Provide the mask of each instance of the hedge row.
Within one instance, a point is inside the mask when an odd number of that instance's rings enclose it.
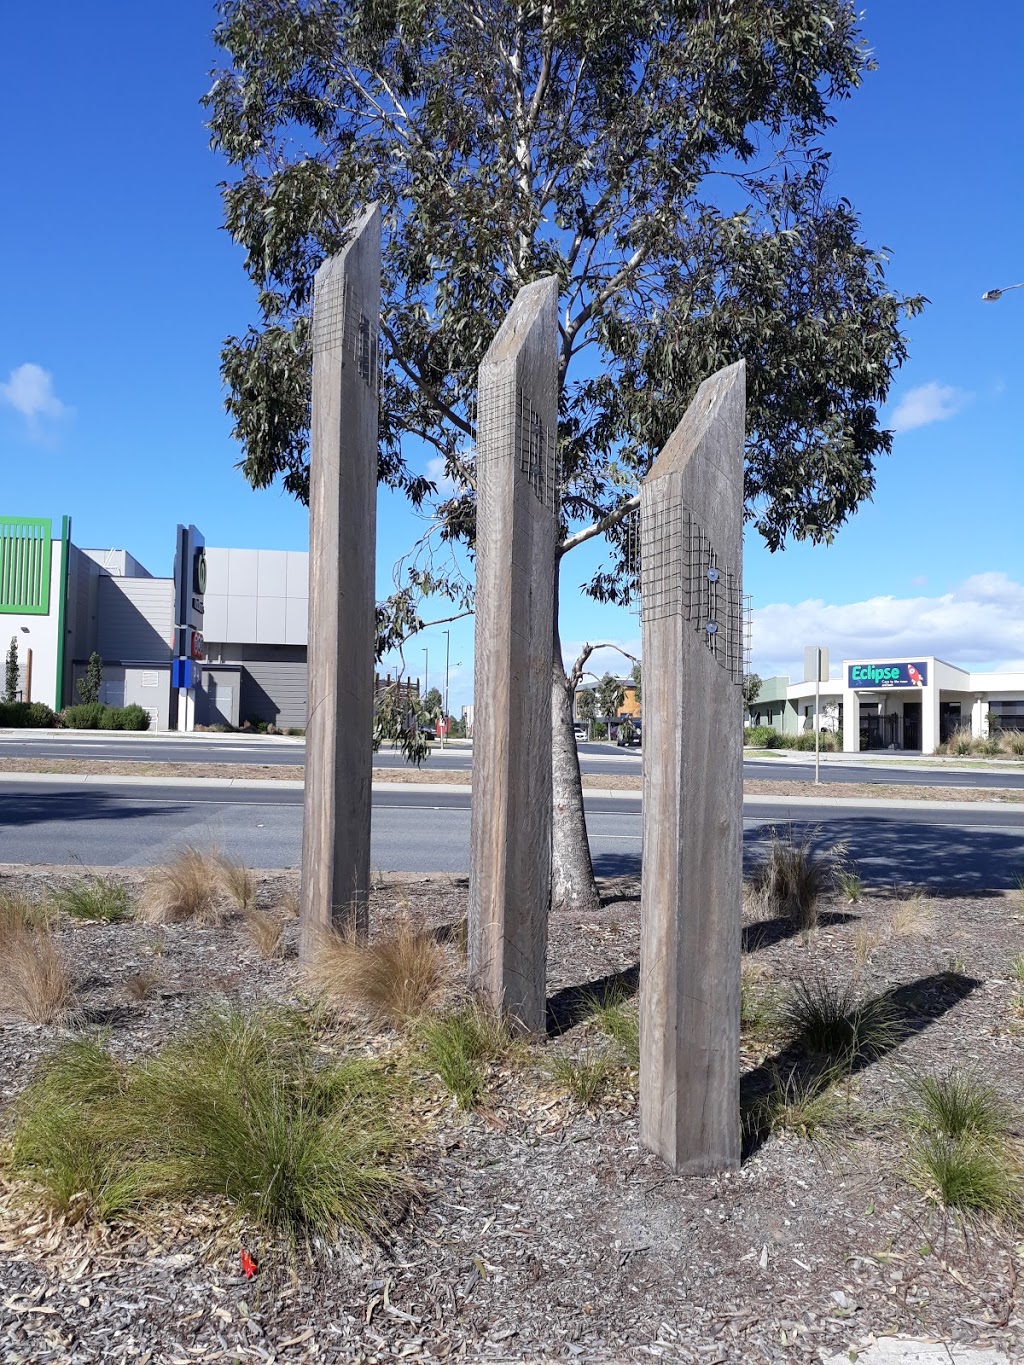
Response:
[[[765,749],[793,749],[803,751],[813,751],[815,747],[815,736],[813,731],[804,732],[799,735],[784,734],[768,726],[744,727],[744,744]],[[820,750],[826,752],[842,749],[842,732],[820,731]]]
[[[150,716],[138,703],[122,707],[115,707],[96,702],[67,707],[61,713],[60,721],[65,727],[79,729],[97,729],[131,731],[143,731],[149,728]]]
[[[51,728],[58,724],[56,715],[50,707],[40,702],[14,702],[8,703],[0,702],[0,726],[15,728]]]

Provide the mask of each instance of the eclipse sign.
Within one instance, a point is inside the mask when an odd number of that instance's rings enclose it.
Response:
[[[923,687],[927,685],[927,664],[923,662],[894,663],[848,664],[847,687],[856,690]]]

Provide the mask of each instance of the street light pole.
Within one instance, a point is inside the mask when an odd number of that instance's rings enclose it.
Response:
[[[429,687],[428,676],[428,650],[425,646],[423,650],[425,662],[424,663],[424,690],[423,700],[425,703],[427,691]]]
[[[444,714],[444,723],[441,736],[441,748],[444,749],[446,740],[449,721],[448,706],[450,648],[450,630],[443,630],[446,640],[445,673],[443,706]]]
[[[992,302],[997,301],[1006,293],[1016,289],[1024,288],[1024,282],[1022,282],[999,289],[992,289],[985,292],[981,297],[983,301]]]

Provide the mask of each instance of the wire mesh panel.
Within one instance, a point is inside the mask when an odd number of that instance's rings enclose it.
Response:
[[[669,506],[642,506],[639,545],[642,618],[650,623],[679,613],[702,634],[707,648],[736,683],[742,683],[746,656],[743,602],[739,575],[724,565],[702,526],[687,508],[677,504]]]
[[[336,272],[318,280],[313,308],[313,347],[316,352],[341,351],[352,360],[365,383],[374,391],[378,388],[380,364],[380,342],[378,325],[366,316],[353,300],[350,282],[344,272]]]
[[[476,436],[477,440],[476,457],[478,466],[508,457],[508,426],[514,422],[514,451],[518,452],[519,468],[526,476],[538,500],[550,511],[555,511],[558,495],[558,472],[556,432],[547,426],[540,415],[533,407],[529,396],[512,382],[489,384],[483,392],[477,416]]]

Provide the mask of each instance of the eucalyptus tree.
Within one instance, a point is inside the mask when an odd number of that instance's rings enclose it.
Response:
[[[907,348],[902,323],[923,303],[886,285],[884,252],[866,243],[854,207],[832,191],[824,134],[873,63],[848,0],[372,0],[222,0],[215,40],[225,57],[206,100],[214,147],[228,160],[224,218],[257,291],[260,322],[224,344],[222,370],[245,476],[257,488],[278,480],[300,500],[308,495],[311,291],[318,263],[344,245],[346,225],[372,199],[382,206],[384,228],[380,477],[418,505],[435,504],[430,532],[379,615],[382,648],[417,626],[422,596],[446,594],[467,610],[472,587],[433,551],[473,545],[473,417],[477,365],[520,287],[551,272],[560,278],[560,573],[570,573],[570,552],[601,536],[608,552],[581,589],[600,601],[625,602],[636,588],[629,527],[639,482],[704,377],[741,356],[747,359],[749,413],[745,489],[748,523],[775,550],[792,538],[826,541],[872,492],[877,460],[891,448],[877,413]],[[553,903],[585,907],[595,898],[570,710],[577,671],[557,664],[553,681],[556,804]],[[440,460],[456,491],[442,496],[424,473],[423,447]]]

